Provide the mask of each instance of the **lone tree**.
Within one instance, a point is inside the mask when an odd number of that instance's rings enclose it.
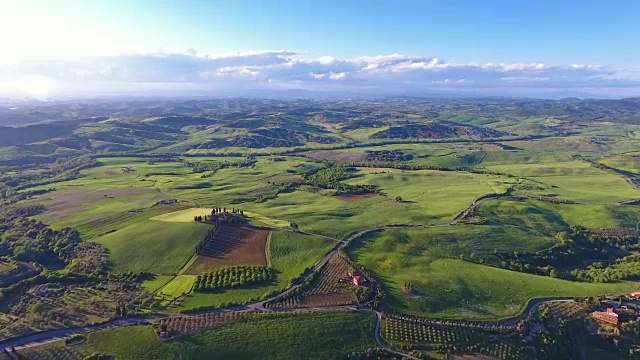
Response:
[[[403,200],[401,196],[396,196],[395,199],[396,202],[402,202]]]

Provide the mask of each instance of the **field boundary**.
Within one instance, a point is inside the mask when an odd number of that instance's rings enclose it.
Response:
[[[271,268],[272,266],[271,258],[270,247],[272,235],[272,231],[269,231],[268,235],[267,236],[267,240],[265,244],[265,252],[267,267]]]

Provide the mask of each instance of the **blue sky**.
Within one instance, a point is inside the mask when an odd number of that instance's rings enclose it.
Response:
[[[137,83],[151,89],[153,83],[172,83],[195,89],[257,86],[320,89],[372,89],[391,86],[395,89],[438,88],[454,84],[464,90],[491,88],[518,88],[526,90],[563,89],[626,96],[635,95],[640,64],[640,1],[459,1],[347,1],[70,1],[0,1],[0,43],[6,44],[0,62],[7,85],[26,78],[27,87],[46,86],[69,91],[76,80],[85,90],[98,81],[109,82],[116,92],[116,83]],[[399,55],[383,77],[365,78],[362,70],[375,65],[353,59],[393,55]],[[86,73],[96,72],[96,63],[112,73],[136,73],[138,66],[148,70],[141,57],[154,64],[155,76],[147,75],[140,79],[118,76],[87,79]],[[275,68],[283,58],[308,61],[320,59],[318,68],[306,62],[303,71],[292,77]],[[260,62],[248,62],[244,55],[217,68],[199,60],[241,53],[255,57],[258,52],[267,53]],[[58,71],[65,66],[74,68],[81,79],[59,78],[48,66]],[[175,76],[178,65],[209,76],[205,79],[184,74]],[[176,63],[174,55],[193,56],[198,65],[183,58]],[[437,57],[436,66],[407,66],[416,63],[428,64]],[[246,78],[232,79],[233,67]],[[396,76],[401,71],[411,71],[413,76]],[[18,74],[21,78],[9,79],[8,73]],[[335,66],[326,66],[330,56]],[[225,79],[214,79],[212,72]],[[422,71],[414,82],[418,68]],[[166,65],[157,64],[167,58]],[[514,66],[498,68],[498,64]],[[492,70],[496,76],[486,76]],[[529,68],[516,65],[529,64]]]

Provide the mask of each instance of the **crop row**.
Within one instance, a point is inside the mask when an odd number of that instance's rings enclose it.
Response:
[[[349,271],[353,267],[342,255],[336,254],[330,258],[328,262],[321,268],[309,284],[303,284],[298,291],[291,293],[290,296],[284,297],[273,303],[265,304],[269,308],[287,308],[304,307],[327,306],[349,304],[354,302],[353,284],[350,280]]]
[[[462,347],[456,350],[466,353],[480,354],[493,358],[507,360],[531,360],[536,359],[535,355],[523,344],[519,344],[507,340],[494,342],[489,344],[485,343]]]
[[[197,276],[194,285],[194,291],[204,292],[222,288],[241,286],[246,284],[263,282],[271,279],[273,275],[272,270],[265,266],[235,266],[233,267],[223,268],[211,273],[202,274]]]
[[[579,302],[555,302],[542,305],[538,310],[539,314],[545,312],[553,317],[558,318],[567,319],[582,315],[586,313],[587,307]]]
[[[213,313],[190,316],[185,316],[166,318],[159,320],[153,325],[159,329],[166,330],[173,334],[185,334],[215,327],[224,325],[239,320],[246,314],[242,312],[224,312],[222,313]]]
[[[383,335],[388,341],[402,342],[416,344],[451,344],[470,343],[482,341],[487,338],[488,334],[480,330],[458,326],[441,326],[411,322],[390,318],[386,318],[383,322]]]

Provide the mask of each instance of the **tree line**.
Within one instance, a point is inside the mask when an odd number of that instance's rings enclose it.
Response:
[[[236,287],[248,284],[265,282],[273,278],[273,273],[271,269],[265,266],[234,266],[217,270],[216,272],[202,274],[197,276],[192,289],[197,292],[207,292],[223,288]]]

